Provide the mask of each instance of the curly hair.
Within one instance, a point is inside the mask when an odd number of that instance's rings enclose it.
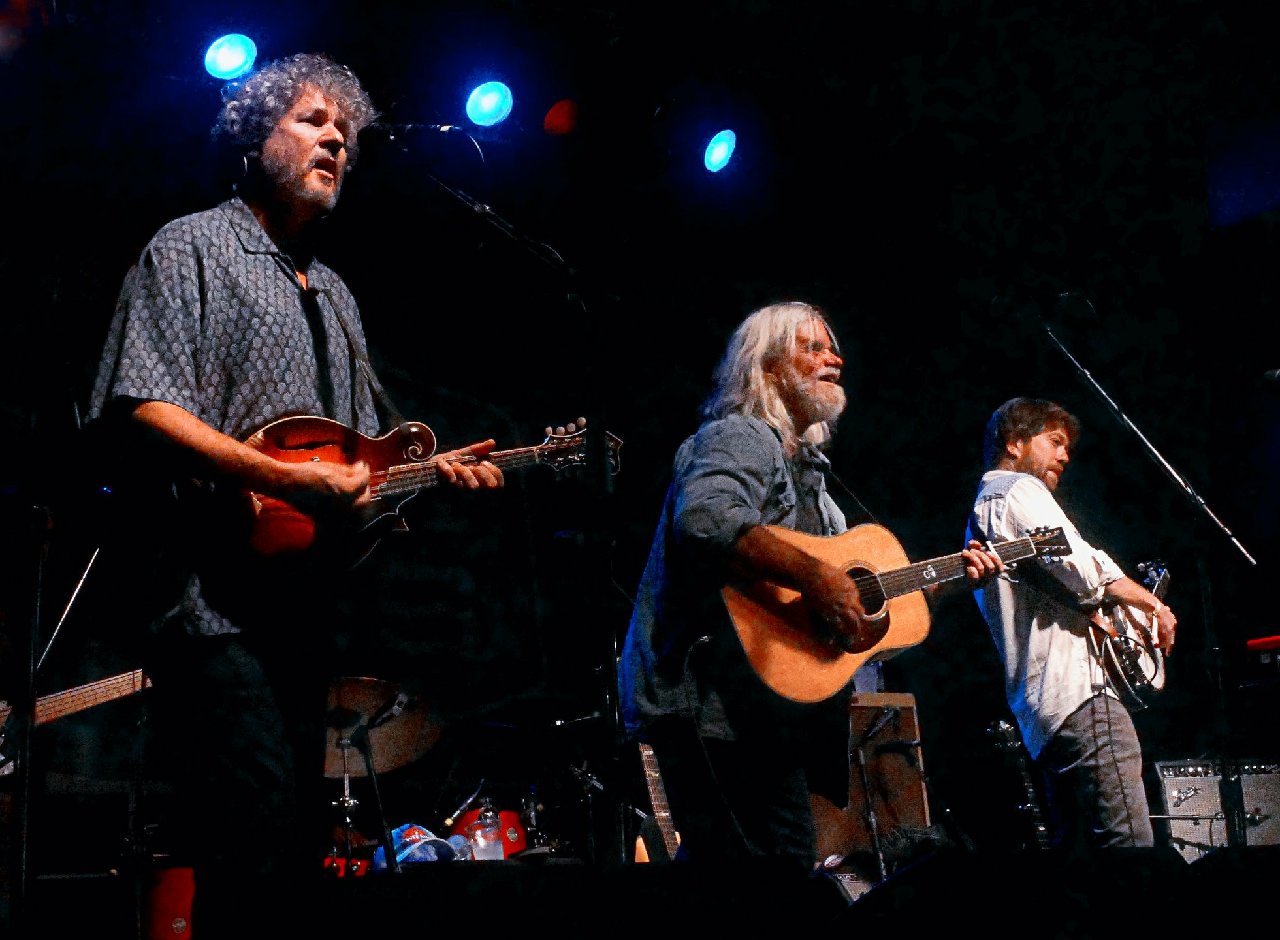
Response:
[[[236,148],[245,151],[261,147],[277,124],[307,88],[314,88],[333,101],[350,125],[352,138],[376,119],[378,114],[369,96],[353,72],[324,54],[301,53],[267,63],[240,82],[227,83],[222,89],[223,103],[212,132],[215,139],[226,141]],[[354,164],[356,148],[354,139],[348,143],[349,162]]]

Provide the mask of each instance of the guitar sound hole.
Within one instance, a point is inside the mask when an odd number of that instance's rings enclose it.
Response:
[[[887,600],[882,589],[878,578],[867,568],[855,567],[848,570],[850,577],[857,583],[865,615],[870,619],[881,617],[886,611]]]

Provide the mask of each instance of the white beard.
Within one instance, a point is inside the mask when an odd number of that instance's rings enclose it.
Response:
[[[843,412],[847,403],[847,397],[843,388],[837,384],[821,381],[815,378],[798,381],[794,374],[788,374],[781,382],[781,391],[798,431],[802,433],[811,426],[820,422],[834,422]]]
[[[843,412],[847,404],[847,397],[845,391],[841,386],[825,382],[818,382],[816,392],[806,399],[811,403],[814,417],[810,424],[821,422],[831,423],[837,420]]]

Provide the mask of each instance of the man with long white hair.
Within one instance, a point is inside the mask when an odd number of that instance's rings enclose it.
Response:
[[[676,857],[700,864],[768,858],[810,873],[816,866],[817,839],[810,801],[812,775],[835,773],[848,780],[848,694],[854,682],[819,702],[796,701],[762,682],[745,657],[720,592],[726,583],[767,581],[798,593],[809,627],[838,649],[867,650],[879,626],[867,618],[856,582],[842,567],[820,559],[778,533],[781,528],[820,537],[846,532],[846,518],[826,487],[831,465],[824,451],[847,404],[841,381],[845,361],[825,312],[809,303],[790,301],[765,306],[747,315],[732,335],[715,374],[714,389],[703,405],[701,426],[677,448],[670,484],[637,595],[619,666],[620,705],[627,737],[652,746],[680,842]],[[1000,558],[972,543],[962,554],[968,582],[977,583],[1001,569]]]

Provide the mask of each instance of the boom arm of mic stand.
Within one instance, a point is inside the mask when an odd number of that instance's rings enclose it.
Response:
[[[1256,561],[1243,547],[1230,531],[1208,508],[1204,501],[1159,453],[1106,393],[1101,386],[1061,342],[1048,325],[1042,321],[1041,325],[1050,339],[1107,405],[1115,417],[1143,443],[1148,454],[1182,490],[1189,500],[1214,522],[1251,565],[1256,565]],[[1244,844],[1243,806],[1238,775],[1224,774],[1219,784],[1220,798],[1226,814],[1228,840],[1231,845]],[[1206,602],[1209,594],[1208,582],[1201,564],[1202,591]],[[1206,629],[1211,631],[1213,624],[1206,604]],[[1219,707],[1222,714],[1227,714],[1225,704],[1220,702]],[[1219,686],[1221,692],[1221,679],[1219,675]],[[1210,645],[1216,647],[1216,641]]]
[[[1228,528],[1212,511],[1186,480],[1172,467],[1102,388],[1087,369],[1075,358],[1047,324],[1041,322],[1043,329],[1051,340],[1108,406],[1116,418],[1142,442],[1149,457],[1158,464],[1184,493],[1191,503],[1211,519],[1228,540],[1234,545],[1251,565],[1256,565],[1256,561]]]
[[[509,239],[523,247],[544,263],[561,271],[571,280],[576,276],[577,272],[567,264],[561,255],[551,247],[520,234],[513,225],[497,213],[488,205],[480,202],[461,190],[448,184],[431,174],[426,174],[434,183],[462,203],[476,215],[480,217]]]

